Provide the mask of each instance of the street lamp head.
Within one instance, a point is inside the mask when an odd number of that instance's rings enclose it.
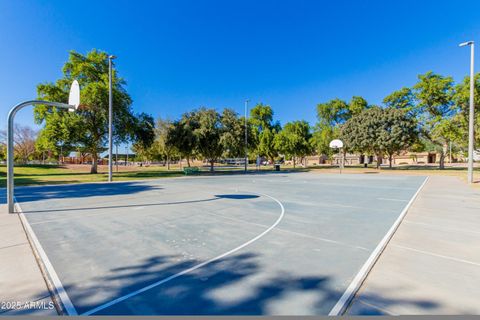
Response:
[[[459,43],[459,47],[462,47],[474,44],[474,41],[466,41],[468,42],[464,42],[460,44]]]
[[[109,55],[109,57],[108,58],[112,60],[113,59],[114,59],[118,58],[114,55]]]

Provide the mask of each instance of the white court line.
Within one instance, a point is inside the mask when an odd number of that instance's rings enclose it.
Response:
[[[50,279],[53,284],[54,288],[60,299],[67,314],[73,316],[78,315],[76,310],[68,295],[63,286],[55,270],[52,265],[39,241],[24,214],[19,203],[14,198],[17,208],[19,216],[27,232],[29,240],[30,238],[32,243],[33,241],[33,246],[37,252],[40,257],[41,261],[47,272]]]
[[[454,261],[473,265],[478,266],[480,266],[480,263],[475,262],[471,261],[443,255],[417,249],[400,245],[392,245],[395,247],[420,253],[436,257]]]
[[[276,221],[271,226],[261,233],[255,237],[239,246],[224,253],[187,269],[166,278],[158,281],[140,289],[132,292],[85,312],[81,314],[82,316],[86,315],[90,315],[137,295],[184,275],[198,269],[232,254],[240,250],[258,240],[261,238],[277,226],[284,217],[285,209],[282,203],[277,199],[269,195],[265,194],[257,193],[252,193],[258,195],[265,196],[273,200],[278,203],[281,209],[281,213]]]
[[[363,283],[369,273],[395,232],[405,216],[408,210],[428,180],[428,176],[407,204],[391,227],[359,271],[351,283],[332,309],[329,314],[331,316],[335,316],[342,315]]]

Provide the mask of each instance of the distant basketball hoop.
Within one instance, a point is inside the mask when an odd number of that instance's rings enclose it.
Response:
[[[337,149],[343,148],[343,143],[342,141],[338,139],[335,139],[331,141],[329,145],[330,148]]]
[[[338,139],[334,139],[329,143],[329,147],[333,149],[339,150],[343,148],[344,145],[342,141]],[[340,174],[341,174],[343,166],[344,166],[344,157],[342,153],[340,152],[338,153],[341,155],[341,159],[339,168],[340,170]]]

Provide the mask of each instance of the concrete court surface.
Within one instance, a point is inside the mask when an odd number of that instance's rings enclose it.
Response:
[[[426,177],[412,176],[282,173],[271,174],[181,178],[133,182],[32,187],[16,188],[16,198],[48,257],[72,304],[69,309],[79,314],[246,314],[259,315],[304,314],[317,315],[328,314],[375,248],[424,181]]]
[[[8,214],[6,204],[0,205],[0,316],[8,316],[28,314],[31,315],[56,315],[57,313],[53,305],[45,282],[34,256],[18,215],[16,214]],[[42,307],[33,306],[38,303]]]
[[[431,176],[420,194],[409,210],[402,223],[369,275],[348,313],[352,315],[373,314],[393,315],[420,314],[462,314],[479,315],[480,311],[480,190],[469,187],[464,181],[454,177]]]

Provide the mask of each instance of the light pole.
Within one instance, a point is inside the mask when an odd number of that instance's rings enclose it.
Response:
[[[473,183],[473,160],[474,138],[474,41],[469,41],[460,44],[459,46],[461,47],[470,45],[471,51],[470,76],[470,87],[469,123],[469,133],[468,156],[468,183]]]
[[[108,143],[109,147],[108,146],[109,152],[109,159],[108,182],[112,182],[112,169],[113,161],[112,163],[113,154],[112,147],[113,143],[112,139],[113,133],[112,116],[113,118],[113,107],[112,84],[112,60],[116,58],[117,57],[113,55],[109,55],[108,60],[109,58],[109,106],[108,127],[108,131],[109,139]]]
[[[128,164],[128,143],[127,146],[125,148],[126,155],[125,166],[129,165]]]
[[[249,99],[245,100],[245,148],[244,153],[245,151],[245,170],[244,168],[245,173],[247,172],[248,162],[248,120],[247,115],[248,105]]]

